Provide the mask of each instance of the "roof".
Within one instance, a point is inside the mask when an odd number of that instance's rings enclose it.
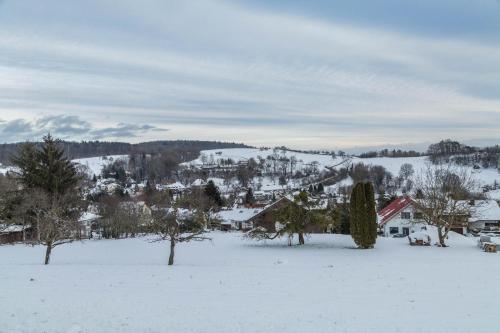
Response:
[[[220,211],[217,215],[222,221],[222,223],[227,222],[225,223],[236,222],[245,222],[257,214],[263,209],[259,208],[235,208],[230,210],[224,210]]]
[[[82,222],[95,220],[99,218],[100,218],[100,216],[91,212],[84,212],[80,218],[79,221]]]
[[[280,198],[279,199],[263,208],[260,212],[251,217],[249,220],[252,220],[257,217],[263,214],[268,211],[272,210],[273,209],[280,203],[284,201],[288,202],[292,202],[293,201],[289,198],[285,196]]]
[[[206,184],[206,182],[204,180],[200,179],[196,179],[196,180],[192,182],[191,186],[199,186],[199,187],[207,185]]]
[[[26,229],[30,227],[29,226],[17,225],[9,225],[1,224],[0,227],[0,234],[5,234],[12,233],[21,232]]]
[[[406,197],[400,197],[395,200],[392,202],[378,213],[379,220],[379,224],[382,225],[386,223],[398,213],[409,205],[413,203],[413,201],[410,197],[404,196]]]
[[[182,190],[186,188],[183,184],[179,182],[174,182],[176,183],[169,184],[165,186],[167,189],[176,190]]]
[[[488,221],[500,221],[500,207],[495,200],[475,200],[472,208],[473,208],[469,222]]]

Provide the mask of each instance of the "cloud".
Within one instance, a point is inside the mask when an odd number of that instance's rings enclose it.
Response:
[[[113,127],[97,128],[93,127],[89,122],[81,119],[77,116],[59,115],[51,115],[38,118],[32,121],[21,119],[16,119],[8,121],[0,120],[0,142],[12,142],[22,140],[37,140],[49,132],[58,138],[70,140],[86,140],[115,139],[136,137],[149,132],[164,132],[168,130],[150,125],[144,125],[120,123]]]
[[[473,34],[435,34],[425,30],[416,31],[419,24],[413,22],[411,29],[399,29],[397,20],[382,26],[363,15],[362,19],[346,17],[304,16],[301,11],[284,12],[261,5],[249,7],[236,4],[242,2],[210,0],[186,1],[135,0],[123,0],[118,7],[113,0],[66,1],[48,0],[41,6],[33,6],[29,0],[5,1],[0,18],[0,115],[8,121],[18,121],[14,126],[35,126],[32,121],[19,121],[54,114],[75,115],[80,121],[68,118],[67,123],[44,120],[43,128],[57,127],[63,135],[116,135],[128,140],[143,134],[152,139],[163,138],[165,133],[139,128],[142,123],[169,128],[169,138],[218,139],[268,145],[290,144],[301,148],[428,140],[451,136],[470,138],[498,136],[493,128],[500,112],[500,46],[498,39],[476,37],[485,27],[476,28]],[[489,37],[499,32],[500,12],[488,6]],[[482,12],[480,7],[460,1],[460,7],[455,12]],[[340,5],[339,11],[356,15],[356,11]],[[430,11],[434,2],[428,1],[423,7]],[[490,6],[492,1],[480,0]],[[426,23],[423,13],[420,23]]]

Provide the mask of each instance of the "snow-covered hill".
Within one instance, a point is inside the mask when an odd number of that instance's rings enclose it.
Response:
[[[77,163],[87,168],[87,171],[90,176],[96,175],[96,176],[100,175],[104,167],[112,163],[117,160],[128,160],[128,155],[113,155],[109,156],[105,156],[88,158],[76,159],[72,162]]]
[[[333,157],[329,155],[312,154],[295,152],[284,150],[278,150],[275,152],[271,149],[239,148],[234,149],[228,149],[206,150],[202,151],[199,158],[191,162],[187,163],[187,165],[200,166],[203,164],[203,155],[207,159],[206,163],[214,162],[216,164],[222,160],[232,159],[235,162],[247,161],[252,158],[256,160],[260,157],[265,159],[269,156],[273,156],[275,153],[278,158],[283,157],[288,158],[295,157],[297,161],[296,170],[299,170],[312,165],[312,163],[317,162],[320,171],[326,167],[333,166],[340,163],[345,160],[340,157]]]
[[[206,150],[201,152],[201,156],[197,159],[185,165],[200,166],[204,163],[217,163],[222,160],[232,159],[234,162],[247,161],[251,158],[258,159],[259,157],[266,159],[274,154],[289,158],[293,156],[299,161],[296,167],[296,171],[310,166],[317,161],[319,171],[326,169],[328,167],[336,166],[336,168],[340,168],[352,163],[362,163],[368,165],[379,165],[384,167],[396,177],[399,173],[401,166],[406,163],[412,164],[414,169],[417,173],[425,168],[428,161],[428,157],[411,157],[391,158],[387,157],[367,158],[363,158],[351,157],[347,159],[338,156],[333,159],[331,155],[326,155],[303,153],[279,150],[275,152],[271,149],[266,150],[250,148],[241,148],[237,149],[228,149]],[[470,166],[470,170],[477,182],[478,190],[485,185],[491,185],[496,181],[500,184],[500,174],[497,169],[492,168],[475,170]],[[492,198],[499,197],[498,193],[492,191]]]
[[[96,176],[100,175],[102,171],[105,166],[110,164],[117,160],[128,160],[128,155],[111,155],[109,156],[104,156],[87,158],[77,159],[72,160],[72,162],[76,163],[85,167],[87,171],[90,176],[96,175]],[[4,166],[0,163],[0,174],[4,174],[9,171],[14,169],[9,166]]]

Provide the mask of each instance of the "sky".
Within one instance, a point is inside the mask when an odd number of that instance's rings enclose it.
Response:
[[[58,137],[70,140],[111,140],[138,142],[151,140],[188,139],[234,141],[257,146],[286,146],[302,149],[328,149],[383,146],[415,146],[447,138],[483,144],[500,143],[500,0],[371,0],[336,1],[332,0],[119,0],[0,0],[0,142],[36,140],[49,131]]]

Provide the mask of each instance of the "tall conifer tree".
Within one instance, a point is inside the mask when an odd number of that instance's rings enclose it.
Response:
[[[375,207],[374,192],[373,187],[371,183],[358,183],[354,188],[351,195],[350,206],[350,230],[352,238],[358,247],[365,249],[372,248],[376,242],[377,230],[377,220]]]

